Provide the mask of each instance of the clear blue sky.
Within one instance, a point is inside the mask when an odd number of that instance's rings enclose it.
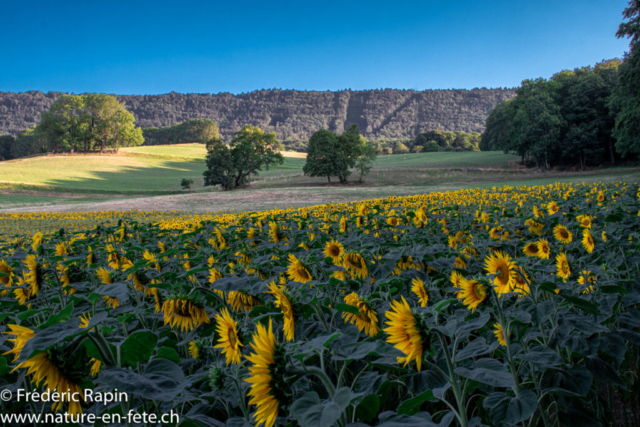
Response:
[[[518,86],[524,78],[546,77],[563,69],[592,64],[606,58],[621,57],[629,43],[614,36],[628,0],[469,0],[409,1],[397,0],[199,1],[54,1],[2,0],[1,13],[0,91],[24,91],[99,92],[129,94],[246,92],[264,88],[323,90],[392,88],[425,90],[432,89]]]

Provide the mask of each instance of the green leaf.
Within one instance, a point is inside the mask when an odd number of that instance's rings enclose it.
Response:
[[[357,315],[360,314],[360,313],[357,307],[352,305],[340,303],[336,304],[336,309],[340,312],[344,312],[353,314]]]
[[[451,304],[457,302],[458,300],[454,298],[450,298],[452,299],[448,299],[441,301],[440,301],[436,304],[433,307],[436,312],[441,312],[447,307]]]
[[[290,416],[298,421],[301,427],[319,427],[330,426],[337,422],[344,411],[349,405],[351,400],[351,392],[348,387],[344,387],[334,392],[333,401],[321,402],[317,393],[311,392],[306,394],[291,405],[290,412]]]
[[[52,314],[49,319],[45,323],[40,326],[41,329],[45,329],[51,326],[56,324],[65,322],[70,319],[73,312],[74,306],[73,304],[69,304],[62,310],[56,314]]]
[[[413,415],[420,411],[422,404],[428,401],[436,399],[431,389],[424,392],[410,399],[403,401],[398,408],[397,411],[398,414],[409,415]]]
[[[120,351],[121,353],[121,362],[122,366],[128,366],[135,367],[138,362],[147,362],[155,349],[158,339],[157,335],[155,333],[148,331],[139,331],[131,334],[121,345]]]
[[[365,397],[356,407],[356,415],[359,420],[366,422],[371,422],[377,415],[380,409],[380,400],[378,396],[374,394],[370,394]]]
[[[167,347],[159,347],[156,353],[155,358],[164,358],[172,361],[178,364],[182,361],[177,352],[173,348]]]
[[[509,396],[501,392],[492,393],[485,398],[483,405],[488,411],[495,425],[502,425],[503,422],[512,425],[519,423],[531,417],[537,408],[537,395],[531,390],[523,390],[516,396]]]
[[[598,310],[596,305],[590,302],[578,297],[567,295],[560,293],[559,295],[566,301],[571,303],[575,306],[580,308],[590,314],[598,315],[600,314]]]
[[[515,387],[514,378],[505,365],[497,360],[488,358],[484,358],[476,361],[474,369],[469,369],[461,367],[455,369],[455,373],[463,377],[496,387]]]

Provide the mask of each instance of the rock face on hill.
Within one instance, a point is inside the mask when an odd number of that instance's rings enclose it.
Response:
[[[235,95],[229,93],[211,94],[178,94],[117,96],[135,116],[137,125],[144,128],[167,126],[193,118],[210,118],[218,124],[223,137],[228,137],[243,125],[252,124],[277,133],[279,140],[303,140],[322,127],[339,133],[354,123],[358,124],[363,134],[369,138],[412,138],[420,132],[434,130],[481,132],[484,128],[486,118],[492,109],[501,102],[516,95],[512,89],[434,90],[419,91],[386,89],[382,90],[323,92],[273,89],[257,91]],[[30,91],[21,93],[0,92],[0,133],[16,134],[21,130],[32,126],[40,120],[40,116],[62,93]]]

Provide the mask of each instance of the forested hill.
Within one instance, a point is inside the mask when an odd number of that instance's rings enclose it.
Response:
[[[431,130],[482,132],[487,116],[496,105],[515,94],[513,89],[435,90],[418,91],[387,89],[383,90],[324,92],[288,90],[264,90],[236,95],[227,93],[215,94],[186,94],[172,93],[161,95],[117,96],[136,117],[136,125],[144,128],[167,126],[193,118],[210,118],[218,124],[222,135],[226,138],[247,123],[267,130],[275,130],[279,140],[307,139],[316,130],[323,128],[340,133],[353,123],[357,123],[365,136],[369,138],[412,138],[420,132]],[[22,93],[0,92],[0,133],[17,134],[20,130],[31,127],[40,120],[40,115],[62,93],[31,91]]]

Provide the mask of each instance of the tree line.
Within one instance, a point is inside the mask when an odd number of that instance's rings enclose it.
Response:
[[[370,140],[389,139],[412,139],[419,133],[435,129],[447,131],[481,132],[489,112],[502,101],[515,95],[512,89],[480,89],[467,90],[428,90],[422,91],[387,89],[358,91],[346,90],[331,92],[265,89],[235,95],[230,93],[210,94],[188,94],[172,93],[160,95],[147,95],[115,96],[134,116],[137,125],[142,128],[161,128],[194,119],[210,119],[218,125],[222,138],[228,141],[234,138],[234,132],[246,125],[256,126],[268,132],[274,132],[288,150],[304,150],[311,135],[317,130],[322,128],[341,134],[353,124],[358,124],[361,133]],[[62,93],[32,91],[22,93],[0,92],[0,133],[9,133],[15,136],[23,129],[28,128],[39,122],[42,115]]]
[[[630,38],[630,51],[621,59],[604,60],[596,65],[561,71],[548,79],[524,80],[517,90],[514,98],[500,103],[489,115],[480,142],[481,150],[502,150],[520,155],[523,163],[548,169],[554,166],[567,166],[574,165],[582,169],[607,163],[613,164],[620,160],[636,160],[640,154],[640,49],[637,44],[640,37],[640,0],[631,0],[623,15],[628,21],[621,24],[616,36]]]

